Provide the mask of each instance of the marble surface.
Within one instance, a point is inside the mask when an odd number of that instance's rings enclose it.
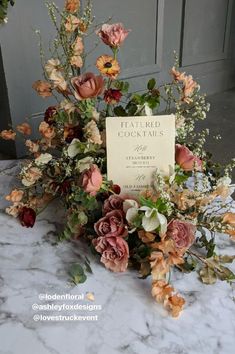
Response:
[[[179,272],[173,273],[174,285],[186,299],[186,308],[178,320],[172,319],[161,306],[155,303],[151,297],[149,280],[139,280],[135,272],[127,272],[123,274],[114,274],[105,270],[89,252],[82,243],[56,243],[56,233],[63,221],[60,205],[51,207],[41,215],[33,229],[22,228],[16,220],[6,215],[3,210],[6,204],[3,197],[17,181],[11,176],[17,171],[15,162],[10,162],[1,162],[0,170],[8,168],[0,178],[1,211],[0,218],[0,354],[114,354],[118,353],[139,354],[233,354],[235,349],[235,289],[225,283],[219,282],[212,286],[202,286],[195,273],[182,276]],[[87,255],[90,260],[93,272],[84,284],[77,286],[70,286],[67,271],[71,264],[81,260],[80,254]],[[90,305],[93,310],[95,303],[103,308],[92,311],[86,310],[59,311],[42,309],[38,311],[32,309],[32,305],[62,305],[62,303],[69,304]],[[35,314],[44,316],[63,315],[73,314],[87,316],[94,316],[95,321],[34,321]],[[39,294],[76,295],[86,294],[88,292],[94,293],[95,301],[83,300],[55,300],[39,299]],[[234,243],[224,236],[220,236],[219,250],[231,255],[235,250]]]

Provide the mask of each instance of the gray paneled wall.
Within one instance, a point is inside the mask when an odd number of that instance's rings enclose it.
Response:
[[[234,44],[235,32],[235,11],[234,0],[93,0],[95,14],[97,22],[113,17],[112,21],[120,21],[132,30],[121,51],[119,59],[123,70],[122,77],[131,79],[132,90],[139,90],[143,89],[148,78],[154,76],[161,82],[168,79],[169,68],[173,62],[173,50],[179,52],[181,65],[183,69],[192,73],[199,82],[203,90],[210,94],[221,91],[235,86],[235,48]],[[0,40],[2,59],[0,63],[0,129],[6,128],[11,121],[14,126],[33,113],[42,111],[53,101],[40,99],[31,88],[33,81],[41,78],[41,71],[37,41],[33,29],[40,28],[45,42],[53,37],[53,29],[48,19],[44,0],[24,0],[19,0],[9,13],[9,24],[0,28]],[[91,54],[85,68],[93,71],[95,59],[101,53],[109,53],[109,49],[101,43]],[[93,35],[86,43],[88,50],[92,49],[97,38]],[[16,147],[17,156],[21,156],[24,152],[22,144],[17,142]],[[11,145],[7,145],[6,151],[12,153],[15,148]],[[63,6],[63,0],[54,0],[58,5]],[[3,152],[5,144],[0,144],[0,148]],[[35,127],[38,123],[39,117],[35,122]]]

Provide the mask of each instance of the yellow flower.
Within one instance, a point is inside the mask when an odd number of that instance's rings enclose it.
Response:
[[[96,65],[98,69],[102,74],[107,76],[111,78],[112,79],[116,79],[120,72],[120,66],[116,59],[113,58],[113,57],[106,55],[101,55],[97,60]]]

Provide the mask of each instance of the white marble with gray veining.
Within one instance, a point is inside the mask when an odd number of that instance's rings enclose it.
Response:
[[[173,275],[175,287],[183,294],[187,303],[185,310],[179,319],[173,320],[161,306],[155,303],[151,297],[149,280],[138,280],[135,272],[127,272],[123,274],[114,274],[108,271],[87,251],[85,246],[79,243],[55,243],[55,233],[62,223],[62,216],[60,208],[55,206],[50,208],[41,215],[33,229],[22,228],[17,221],[1,212],[0,217],[0,354],[114,354],[118,353],[139,354],[233,354],[235,350],[235,289],[225,283],[219,282],[212,286],[205,286],[200,283],[195,273],[184,275],[177,272]],[[45,304],[49,301],[40,301],[37,296],[42,293],[55,294],[79,294],[93,291],[96,304],[102,305],[102,310],[94,313],[73,311],[77,314],[98,314],[98,322],[36,322],[32,319],[36,312],[32,310],[33,303]],[[67,270],[70,265],[79,260],[79,254],[87,254],[91,262],[93,273],[83,285],[72,287],[68,284]],[[7,204],[2,198],[15,183],[15,178],[8,176],[0,176],[1,209]],[[220,250],[228,254],[235,252],[235,244],[226,237],[221,235]],[[1,162],[0,169],[11,168],[5,172],[11,175],[15,170],[16,162]],[[55,312],[39,311],[45,315],[59,314]],[[58,304],[64,302],[56,300],[49,303]],[[78,303],[86,304],[91,302],[85,300]],[[66,301],[71,304],[76,302]]]

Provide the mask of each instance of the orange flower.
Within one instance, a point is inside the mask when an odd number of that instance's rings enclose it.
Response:
[[[65,8],[68,12],[73,13],[77,12],[80,6],[80,0],[66,0]]]
[[[151,272],[153,279],[154,280],[158,280],[162,278],[169,270],[169,267],[164,257],[162,252],[157,252],[155,251],[151,253],[150,260]]]
[[[35,82],[32,87],[38,94],[40,96],[44,98],[52,96],[52,89],[51,84],[45,81],[39,80]]]
[[[177,68],[173,67],[171,70],[171,74],[173,75],[175,81],[183,81],[185,78],[185,73],[182,73],[175,69]]]
[[[138,233],[139,238],[141,239],[143,243],[149,243],[153,242],[156,236],[155,234],[148,232],[147,232],[143,230],[139,230]]]
[[[73,15],[69,15],[66,19],[65,26],[66,31],[71,33],[75,31],[78,28],[80,21],[77,17]]]
[[[39,127],[39,131],[45,138],[50,140],[54,138],[55,136],[55,132],[54,128],[47,123],[43,121],[44,122],[41,122]]]
[[[233,239],[235,239],[235,213],[227,212],[229,213],[224,214],[223,218],[222,223],[226,224],[230,227],[232,228],[228,228],[225,232],[231,236],[232,236]]]
[[[83,53],[84,49],[84,45],[81,37],[77,37],[72,46],[73,52],[74,54],[79,55]]]
[[[97,60],[96,65],[98,69],[102,74],[107,76],[111,78],[112,79],[116,79],[120,72],[120,67],[118,62],[117,61],[117,60],[110,56],[106,55],[101,55]]]
[[[170,310],[173,317],[178,317],[185,303],[185,300],[180,296],[176,294],[171,296],[164,301],[164,306]]]
[[[38,152],[40,147],[39,148],[39,144],[34,142],[30,140],[26,140],[25,144],[28,148],[31,153],[36,153]]]
[[[30,125],[28,123],[24,123],[22,124],[17,126],[16,129],[21,133],[25,135],[30,135],[32,132]]]
[[[9,195],[5,196],[5,199],[8,201],[10,201],[14,203],[19,202],[22,200],[24,194],[25,193],[21,190],[14,189]]]
[[[186,76],[184,80],[183,94],[182,101],[189,104],[190,103],[192,102],[191,96],[195,90],[198,86],[198,85],[193,79],[191,75],[190,76]]]
[[[13,130],[4,130],[0,133],[0,137],[5,140],[15,140],[16,134]]]
[[[153,281],[152,286],[152,295],[158,303],[162,302],[171,295],[174,290],[174,288],[168,284],[165,280],[156,280],[158,281]]]

